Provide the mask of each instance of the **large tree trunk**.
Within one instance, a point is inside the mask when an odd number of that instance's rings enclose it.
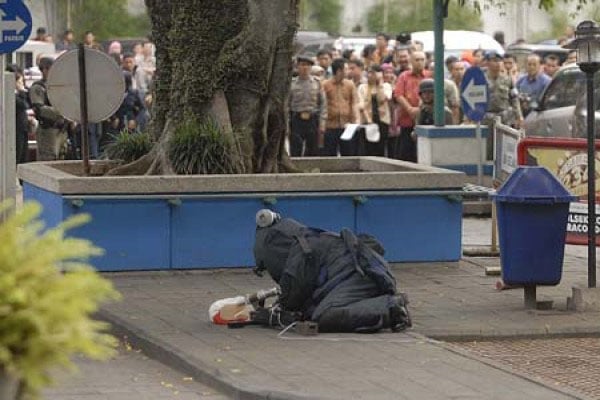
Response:
[[[219,121],[225,133],[242,135],[242,156],[246,159],[247,172],[278,172],[291,166],[283,148],[288,126],[287,100],[290,84],[293,40],[297,25],[298,0],[146,0],[152,23],[152,38],[156,46],[157,71],[151,130],[159,140],[150,155],[131,164],[112,171],[113,174],[141,173],[172,173],[166,150],[166,144],[178,123],[188,116],[195,115],[200,120],[209,115]]]

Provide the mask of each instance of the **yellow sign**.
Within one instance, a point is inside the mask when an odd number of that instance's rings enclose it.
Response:
[[[531,147],[526,149],[527,155],[526,164],[544,166],[557,177],[566,188],[573,194],[582,198],[587,197],[587,150],[535,147]],[[599,194],[600,184],[599,175],[600,161],[596,155],[596,181],[597,195]]]

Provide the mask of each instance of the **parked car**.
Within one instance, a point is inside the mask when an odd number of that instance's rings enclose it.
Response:
[[[587,136],[586,119],[587,112],[586,89],[586,77],[577,65],[569,65],[561,68],[541,95],[539,104],[532,104],[532,110],[525,120],[525,136],[582,138]],[[596,105],[600,104],[597,100],[600,96],[600,75],[595,78]],[[600,138],[600,113],[596,106],[596,136]]]
[[[339,37],[335,42],[334,46],[339,50],[343,51],[349,49],[355,50],[356,54],[362,54],[363,49],[368,45],[376,45],[376,40],[375,36],[367,36],[369,37],[361,36],[346,36],[344,37]]]
[[[558,39],[546,39],[538,42],[535,44],[546,45],[558,45]]]
[[[303,54],[316,55],[321,49],[332,50],[334,47],[335,39],[326,32],[318,31],[298,31],[296,35],[294,44],[295,46],[295,54]]]

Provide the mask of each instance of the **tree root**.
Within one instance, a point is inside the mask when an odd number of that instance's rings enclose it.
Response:
[[[168,158],[167,145],[174,132],[170,118],[165,122],[165,125],[159,141],[154,146],[149,153],[132,162],[112,169],[107,172],[104,176],[117,176],[140,175],[176,175]]]
[[[304,171],[295,166],[288,154],[285,151],[282,155],[281,159],[278,164],[279,164],[279,172],[284,173],[300,173]]]
[[[176,175],[174,170],[168,158],[165,142],[157,144],[157,155],[148,169],[145,174],[148,175]]]
[[[122,176],[143,175],[147,172],[150,167],[154,162],[155,158],[157,158],[157,154],[153,148],[149,153],[134,161],[130,163],[113,168],[106,172],[105,176]]]

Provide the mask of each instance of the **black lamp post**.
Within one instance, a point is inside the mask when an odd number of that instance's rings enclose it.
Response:
[[[587,99],[587,121],[588,181],[588,287],[592,288],[596,286],[596,212],[595,208],[596,204],[595,191],[596,193],[595,142],[595,115],[594,92],[594,75],[600,68],[600,27],[593,21],[582,21],[577,27],[575,34],[575,39],[565,47],[577,50],[578,59],[577,63],[582,71],[586,73]]]

